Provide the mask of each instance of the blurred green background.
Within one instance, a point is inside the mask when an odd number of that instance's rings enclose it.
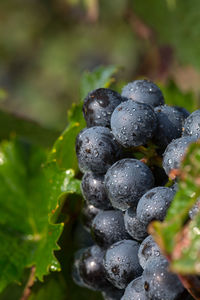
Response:
[[[7,121],[7,131],[27,129],[29,134],[33,129],[17,119],[10,119],[3,112],[10,112],[37,122],[47,129],[51,127],[54,131],[49,136],[50,141],[45,144],[51,146],[58,133],[67,126],[67,111],[72,103],[80,101],[80,87],[82,75],[85,71],[91,71],[101,65],[107,66],[115,65],[120,68],[112,87],[120,90],[124,83],[140,77],[146,77],[158,83],[161,87],[168,103],[183,106],[191,111],[199,107],[200,87],[200,1],[196,0],[118,0],[112,1],[98,0],[0,0],[0,136],[4,138],[4,116]],[[36,282],[30,300],[90,299],[102,299],[95,294],[84,289],[80,289],[72,283],[70,269],[74,250],[91,243],[87,234],[77,225],[65,228],[60,241],[62,252],[57,255],[62,264],[63,273],[56,273],[46,277],[44,283]],[[0,296],[0,300],[19,299],[27,279],[27,271],[24,275],[24,282],[20,287],[15,284],[10,287]],[[34,127],[34,133],[33,137],[44,142],[44,135],[48,140],[48,131],[40,133],[40,128]],[[11,287],[14,295],[10,295]],[[71,254],[64,255],[65,251]]]
[[[149,1],[141,0],[130,1],[126,0],[118,0],[112,1],[98,0],[0,0],[0,105],[2,109],[14,112],[40,122],[44,126],[56,128],[62,130],[66,124],[66,112],[72,102],[79,100],[79,90],[81,74],[86,70],[91,70],[100,65],[116,64],[122,68],[118,76],[121,81],[131,80],[140,76],[145,76],[164,84],[172,80],[184,91],[193,91],[198,98],[200,89],[199,81],[200,77],[200,46],[199,42],[200,30],[200,2],[196,0],[189,1],[183,0],[153,0]]]

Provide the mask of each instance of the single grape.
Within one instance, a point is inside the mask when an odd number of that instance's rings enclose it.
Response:
[[[87,124],[87,127],[99,126],[110,127],[110,121],[111,115],[116,106],[118,105],[124,100],[122,96],[115,91],[112,90],[107,88],[99,88],[95,90],[94,90],[88,94],[86,98],[84,99],[83,110],[83,114]]]
[[[134,81],[129,83],[125,86],[124,87],[122,91],[122,96],[129,98],[135,101],[143,103],[148,104],[154,107],[165,104],[164,103],[164,98],[162,93],[158,86],[154,83],[148,80],[136,80]]]
[[[188,147],[191,143],[196,141],[196,137],[192,136],[186,136],[172,141],[168,146],[165,151],[163,155],[163,167],[167,175],[168,174],[169,175],[172,170],[175,169],[179,169],[181,162],[185,154]]]
[[[200,136],[200,109],[193,112],[193,113],[189,115],[187,119],[185,121],[183,131],[183,136],[196,136],[199,140]]]
[[[155,143],[160,147],[164,149],[165,149],[170,142],[174,139],[181,137],[183,125],[185,120],[184,114],[178,109],[174,107],[165,105],[161,106],[159,106],[154,109],[155,112],[157,117],[158,121],[157,129],[155,135]]]
[[[125,292],[121,300],[145,300],[147,299],[145,293],[144,285],[143,283],[143,279],[141,275],[140,277],[138,277],[129,283],[125,290]]]
[[[147,262],[143,273],[143,280],[144,286],[146,293],[146,295],[148,299],[159,300],[175,300],[179,297],[184,293],[184,288],[182,284],[176,275],[172,273],[168,270],[169,266],[168,262],[165,258],[160,256],[160,257],[150,260]],[[179,298],[182,299],[184,298]]]
[[[154,178],[151,170],[141,161],[134,159],[129,158],[120,160],[110,167],[107,172],[105,176],[105,185],[107,193],[113,207],[121,210],[125,210],[131,206],[136,207],[139,200],[142,195],[148,190],[153,187],[154,183]]]
[[[146,226],[138,220],[136,216],[136,212],[134,208],[131,207],[127,209],[125,213],[124,218],[125,227],[130,236],[134,239],[138,241],[142,241],[148,234],[146,230]]]
[[[105,253],[102,249],[95,245],[86,249],[82,254],[80,258],[79,265],[79,272],[81,280],[88,286],[92,289],[97,290],[103,290],[110,286],[109,282],[107,280],[105,274],[106,276],[105,270],[103,264],[103,257]]]
[[[137,217],[141,222],[147,226],[153,220],[158,220],[162,221],[166,215],[167,210],[169,207],[173,198],[175,193],[170,188],[164,187],[155,187],[144,194],[141,198],[138,203],[137,210]]]
[[[149,236],[145,238],[141,244],[138,252],[138,256],[140,264],[144,270],[146,265],[146,264],[150,259],[154,259],[160,256],[161,254],[160,248],[158,247],[157,243],[156,243],[151,235],[149,235]]]
[[[109,246],[118,241],[131,238],[127,231],[126,231],[124,223],[124,216],[122,212],[121,211],[113,210],[109,210],[107,211],[103,211],[97,214],[94,219],[92,223],[92,234],[96,243],[101,247],[107,248]]]
[[[113,135],[109,129],[104,127],[97,126],[86,129],[82,130],[77,137],[76,142],[76,152],[79,164],[79,168],[83,173],[90,171],[98,173],[105,173],[110,166],[119,158],[120,153],[120,149],[114,139]]]
[[[104,182],[104,176],[100,174],[97,174],[90,172],[87,173],[86,172],[82,178],[81,189],[82,187],[82,193],[84,197],[88,204],[94,205],[97,208],[104,209],[104,210],[113,208],[107,196],[105,189]]]
[[[108,280],[117,288],[124,289],[130,281],[142,274],[142,269],[139,263],[138,257],[138,253],[139,245],[136,241],[130,240],[122,240],[111,245],[106,252],[104,259],[104,265],[107,275]]]
[[[156,129],[157,124],[157,120],[156,115],[152,107],[146,104],[141,103],[129,100],[122,103],[116,107],[112,114],[111,119],[111,126],[112,132],[119,144],[126,148],[133,147],[141,145],[146,144],[146,142],[152,138]]]
[[[82,214],[81,218],[83,225],[84,226],[86,230],[90,232],[91,228],[92,222],[96,215],[101,211],[103,210],[97,208],[94,206],[90,204],[85,204],[82,210]]]

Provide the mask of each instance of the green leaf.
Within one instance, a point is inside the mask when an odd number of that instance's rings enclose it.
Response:
[[[85,121],[83,117],[82,110],[82,104],[73,104],[71,109],[68,114],[69,121],[70,123],[53,145],[53,147],[49,155],[49,161],[55,161],[60,168],[65,170],[70,169],[74,169],[72,170],[78,171],[78,167],[75,150],[75,143],[76,137],[81,130],[85,127]]]
[[[0,112],[0,139],[7,139],[11,136],[15,136],[16,135],[20,137],[28,142],[30,142],[46,147],[52,146],[53,143],[59,134],[56,130],[46,128],[31,120],[26,119],[16,115],[7,112],[1,111]]]
[[[69,170],[61,172],[55,163],[45,164],[46,158],[46,152],[40,148],[19,142],[15,141],[11,142],[4,142],[0,148],[0,215],[0,237],[1,241],[0,254],[0,266],[2,271],[0,275],[0,292],[12,281],[20,281],[24,268],[34,266],[36,267],[36,277],[41,281],[44,275],[52,271],[60,270],[60,266],[54,255],[54,251],[59,249],[57,242],[63,229],[63,224],[53,224],[50,220],[60,204],[59,199],[68,193],[72,193],[78,191],[79,181],[73,181],[73,172]]]
[[[166,85],[162,85],[161,88],[162,91],[165,99],[166,104],[171,105],[176,105],[182,107],[183,107],[189,111],[190,112],[192,112],[197,109],[197,100],[193,94],[188,92],[186,93],[181,92],[172,80]]]
[[[50,161],[54,160],[60,168],[66,170],[70,168],[75,170],[77,173],[78,167],[75,150],[75,143],[76,137],[81,130],[86,126],[85,121],[83,117],[82,110],[82,102],[78,104],[73,104],[71,109],[68,114],[69,125],[67,127],[56,141],[49,156]],[[100,67],[91,73],[85,73],[82,80],[81,87],[81,100],[86,96],[88,92],[96,88],[104,87],[108,87],[113,80],[111,76],[118,70],[115,66],[110,66],[106,67]]]
[[[180,175],[179,188],[168,211],[164,222],[153,222],[151,225],[150,230],[163,251],[169,257],[172,262],[172,269],[181,273],[190,273],[191,269],[195,273],[200,273],[200,269],[198,269],[200,262],[200,254],[199,249],[200,240],[199,235],[200,223],[199,215],[191,222],[185,223],[188,218],[188,213],[200,195],[200,141],[190,146],[182,163],[180,170]]]
[[[106,88],[110,86],[113,81],[112,75],[113,76],[118,70],[119,69],[115,66],[111,66],[113,65],[105,67],[101,66],[92,72],[85,72],[83,75],[81,82],[80,93],[80,97],[82,101],[85,98],[89,92],[95,89],[100,88]]]
[[[179,233],[179,239],[182,238],[182,242],[181,240],[179,240],[174,251],[172,254],[173,259],[172,264],[172,268],[177,272],[184,274],[200,274],[200,215],[198,214],[188,225],[184,227],[184,232],[181,232],[181,236]]]

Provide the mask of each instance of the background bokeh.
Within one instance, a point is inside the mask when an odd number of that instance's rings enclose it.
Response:
[[[184,91],[193,91],[198,98],[200,87],[199,83],[200,75],[200,46],[199,42],[200,24],[200,2],[196,0],[189,1],[183,0],[154,0],[150,1],[138,0],[133,1],[123,0],[110,1],[99,0],[0,0],[0,105],[4,110],[8,110],[30,118],[37,121],[46,126],[61,129],[66,125],[66,112],[72,101],[79,101],[79,90],[81,74],[86,70],[91,70],[100,65],[116,64],[122,68],[118,76],[123,81],[131,80],[139,76],[145,76],[164,84],[172,80]]]
[[[190,112],[200,105],[200,0],[117,0],[113,1],[101,0],[0,0],[0,136],[4,138],[3,117],[7,120],[6,127],[11,127],[6,131],[18,130],[26,135],[25,131],[27,123],[20,119],[9,119],[7,112],[35,121],[43,127],[43,134],[39,136],[40,128],[34,125],[34,134],[32,140],[37,136],[36,140],[50,147],[57,135],[67,126],[67,111],[73,102],[78,102],[84,95],[80,93],[81,79],[84,71],[91,71],[100,66],[116,65],[119,70],[115,77],[117,83],[113,83],[112,87],[120,91],[124,83],[140,77],[145,77],[157,82],[162,89],[168,104],[174,104],[186,107]],[[57,254],[62,266],[62,273],[56,273],[46,277],[44,283],[36,282],[30,300],[44,300],[102,299],[97,294],[79,288],[72,283],[70,269],[74,249],[80,248],[91,243],[89,237],[77,222],[76,226],[65,228],[59,243],[65,253],[70,249],[70,255]],[[28,271],[24,275],[24,281],[21,286],[13,284],[0,296],[0,300],[19,299],[26,282]],[[49,136],[50,142],[44,142],[48,137],[48,128],[53,129]],[[32,132],[31,124],[27,131]],[[9,294],[12,287],[13,295]]]

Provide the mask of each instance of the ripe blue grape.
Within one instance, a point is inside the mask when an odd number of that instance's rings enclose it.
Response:
[[[105,189],[104,182],[104,176],[100,174],[96,174],[92,172],[88,172],[87,174],[86,172],[82,178],[81,189],[82,187],[82,193],[87,203],[92,205],[98,208],[106,210],[107,209],[111,209],[112,207],[110,201],[107,196]]]
[[[141,275],[140,277],[138,277],[129,283],[125,290],[125,292],[121,300],[145,300],[147,299],[145,293],[144,285],[143,283],[143,279]]]
[[[149,299],[160,300],[175,300],[184,292],[184,288],[177,276],[169,271],[168,269],[169,265],[167,260],[163,257],[160,256],[160,257],[150,260],[147,262],[143,273],[143,280],[147,298]]]
[[[142,162],[138,160],[129,158],[131,159],[126,158],[118,161],[113,165],[108,170],[105,176],[105,186],[110,200],[113,207],[117,208],[121,210],[125,210],[131,206],[136,207],[139,199],[146,191],[153,187],[154,183],[154,178],[152,173],[150,169]]]
[[[83,173],[90,171],[98,173],[105,173],[110,166],[119,158],[120,152],[119,147],[115,141],[113,136],[108,128],[97,126],[86,129],[82,130],[77,137],[76,142],[76,152],[79,164],[80,169]]]
[[[104,259],[104,265],[106,272],[108,280],[116,287],[120,289],[124,289],[130,281],[142,274],[142,269],[139,263],[138,257],[138,253],[139,245],[136,241],[130,240],[122,240],[111,245],[106,252]]]
[[[178,139],[173,140],[167,147],[164,153],[163,158],[163,167],[165,170],[166,174],[168,174],[169,175],[171,170],[179,168],[182,160],[185,154],[188,147],[191,143],[196,141],[196,137],[192,136],[186,136]]]
[[[110,286],[110,285],[105,276],[105,270],[103,266],[103,257],[105,253],[102,249],[95,245],[94,246],[88,247],[81,255],[78,267],[79,267],[79,272],[81,280],[88,286],[92,289],[97,290],[102,290]]]
[[[148,234],[146,230],[146,226],[138,220],[136,216],[136,212],[134,208],[131,207],[127,209],[125,213],[124,218],[125,227],[130,236],[134,239],[138,241],[142,241]]]
[[[138,203],[137,210],[137,218],[143,223],[147,226],[153,220],[158,220],[162,221],[164,218],[173,198],[175,193],[174,193],[172,189],[165,187],[155,187],[144,194],[141,198]]]
[[[154,107],[165,104],[164,103],[164,98],[162,93],[158,86],[154,83],[148,80],[136,80],[134,81],[129,83],[125,86],[124,87],[122,91],[122,96],[129,98],[135,101],[143,103],[148,104]]]
[[[118,241],[125,239],[129,239],[131,238],[125,228],[124,221],[124,217],[122,212],[121,211],[113,210],[109,210],[107,211],[103,211],[97,214],[92,223],[92,234],[96,243],[101,247],[107,248],[109,246]]]
[[[84,100],[83,109],[83,114],[87,124],[87,127],[98,126],[110,127],[110,121],[111,115],[116,106],[120,104],[123,100],[123,97],[115,91],[105,88],[101,88],[91,91]]]
[[[141,244],[138,252],[138,256],[140,264],[144,270],[146,265],[146,264],[150,259],[154,259],[160,256],[161,254],[160,248],[158,247],[157,243],[156,243],[151,235],[149,235],[149,236],[145,238]]]
[[[195,137],[200,138],[200,109],[193,112],[193,113],[189,115],[187,119],[185,121],[183,131],[183,136],[197,136]]]
[[[146,104],[141,103],[129,100],[122,103],[116,107],[112,114],[111,119],[111,126],[112,132],[119,144],[126,148],[133,147],[141,145],[146,144],[146,142],[152,138],[156,129],[157,124],[157,120],[156,115],[152,107]]]
[[[164,105],[162,106],[157,106],[154,110],[156,114],[158,122],[157,128],[155,136],[155,143],[159,146],[164,149],[172,140],[181,137],[183,125],[185,120],[185,116],[184,115],[180,110],[175,107]]]

